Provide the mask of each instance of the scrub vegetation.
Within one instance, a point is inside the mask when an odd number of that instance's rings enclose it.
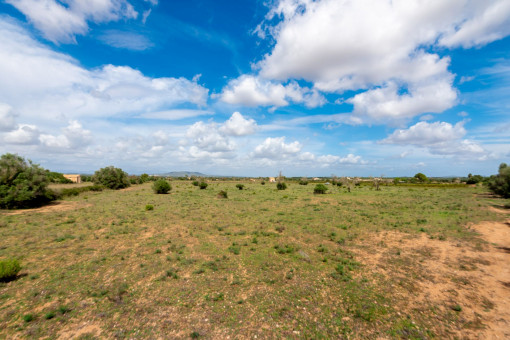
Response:
[[[191,180],[172,180],[172,191],[166,195],[154,194],[153,183],[135,185],[126,190],[88,191],[65,197],[49,210],[0,211],[0,260],[15,259],[21,271],[0,284],[0,338],[66,338],[79,335],[83,338],[254,338],[395,338],[411,339],[469,337],[486,328],[497,309],[498,300],[482,290],[483,271],[492,263],[484,258],[492,248],[472,226],[482,221],[503,221],[506,216],[492,210],[505,206],[505,200],[489,194],[481,186],[384,183],[377,191],[372,184],[349,182],[342,186],[321,184],[318,196],[308,185],[291,184],[283,191],[273,186],[237,179],[233,181],[208,181],[208,186],[197,191]],[[448,256],[441,255],[442,248],[456,251]],[[448,287],[434,294],[429,293],[437,287]]]

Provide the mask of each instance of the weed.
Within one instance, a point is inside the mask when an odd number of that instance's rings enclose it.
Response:
[[[279,245],[275,245],[274,248],[278,254],[289,254],[295,252],[296,248],[295,250],[294,246],[288,245],[287,244],[283,246]]]
[[[26,314],[23,316],[23,320],[28,323],[29,322],[33,321],[35,318],[33,314]]]
[[[451,309],[457,312],[461,312],[462,311],[462,307],[461,306],[457,304],[457,305],[452,306]]]
[[[235,243],[232,244],[232,245],[228,247],[228,251],[236,255],[239,255],[240,253],[240,247]]]
[[[57,314],[53,311],[49,311],[51,312],[46,313],[44,316],[45,319],[48,320],[53,319],[56,315]]]
[[[151,211],[154,210],[154,206],[151,204],[147,204],[145,207],[146,212],[147,211]]]
[[[227,199],[228,197],[228,195],[226,191],[222,190],[217,194],[218,199],[219,198]]]

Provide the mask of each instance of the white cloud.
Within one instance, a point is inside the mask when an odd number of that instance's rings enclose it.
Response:
[[[456,103],[457,93],[451,86],[451,80],[444,80],[440,81],[428,81],[423,84],[409,86],[408,94],[398,94],[399,88],[397,84],[391,82],[380,88],[376,88],[356,95],[347,102],[354,104],[353,114],[365,120],[378,122],[387,121],[397,123],[415,116],[426,112],[439,113],[451,107]]]
[[[86,146],[91,143],[92,140],[91,131],[83,129],[82,125],[77,121],[71,121],[67,127],[62,130],[63,134],[55,136],[50,134],[42,134],[39,136],[39,140],[42,146],[55,149],[59,149],[73,151],[77,149],[82,149]]]
[[[59,123],[63,120],[80,120],[84,117],[108,117],[123,116],[170,110],[181,104],[205,105],[209,91],[195,82],[182,78],[151,78],[130,67],[109,65],[90,70],[81,67],[78,62],[67,55],[55,52],[31,38],[27,32],[5,18],[0,18],[0,75],[0,101],[12,106],[22,119],[28,119],[35,122],[38,126],[44,124],[50,125]]]
[[[0,102],[0,132],[5,131],[10,131],[14,129],[16,127],[15,120],[16,115],[14,113],[11,106],[8,105]]]
[[[54,42],[75,42],[75,36],[87,34],[88,28],[87,20],[96,23],[100,23],[125,19],[136,19],[138,14],[130,3],[125,0],[65,0],[61,1],[51,0],[6,0],[6,2],[12,5],[24,14],[43,35],[47,39]]]
[[[229,152],[235,150],[235,144],[231,141],[224,135],[220,133],[218,126],[214,123],[206,124],[201,121],[195,123],[190,127],[188,129],[185,136],[191,139],[195,147],[199,148],[206,151],[213,152]]]
[[[281,84],[266,80],[255,76],[247,75],[243,75],[238,78],[230,81],[220,95],[221,100],[230,104],[239,104],[249,106],[288,106],[290,101],[297,103],[303,103],[308,107],[316,107],[325,104],[325,98],[316,91],[301,87],[295,82],[291,82],[285,86]]]
[[[464,20],[457,25],[450,28],[438,42],[442,45],[452,47],[460,46],[467,48],[484,45],[493,41],[501,39],[510,34],[510,2],[503,0],[495,0],[491,1],[461,1],[466,4],[462,10]]]
[[[378,143],[383,144],[412,145],[428,149],[431,154],[457,156],[461,157],[484,158],[488,156],[486,150],[477,142],[466,139],[461,139],[467,134],[464,126],[464,122],[460,122],[454,125],[444,122],[438,122],[430,123],[423,121],[414,125],[407,129],[400,129],[395,131],[389,136]]]
[[[284,158],[290,155],[295,155],[302,149],[302,145],[297,141],[290,143],[285,143],[285,137],[281,137],[271,138],[270,137],[265,139],[265,141],[256,147],[252,155],[257,158],[280,159]]]
[[[116,30],[107,30],[97,37],[105,44],[116,48],[125,49],[136,51],[143,51],[151,48],[155,45],[150,39],[143,35],[138,33],[129,32]]]
[[[365,122],[385,122],[398,123],[420,114],[429,112],[440,113],[456,104],[457,93],[452,86],[453,76],[448,70],[450,59],[430,52],[429,46],[479,46],[504,37],[510,33],[510,3],[506,0],[479,1],[465,0],[454,0],[450,1],[434,0],[425,2],[417,0],[395,1],[365,0],[281,0],[274,3],[266,19],[255,31],[264,39],[268,32],[275,40],[274,48],[257,65],[260,77],[285,82],[291,79],[302,79],[312,82],[318,91],[342,93],[348,90],[369,90],[346,101],[354,105],[354,114],[363,117]]]
[[[13,144],[32,145],[37,143],[37,139],[39,135],[39,129],[34,125],[24,124],[20,124],[17,129],[12,131],[5,134],[4,138],[4,142],[8,144]]]
[[[251,119],[246,119],[238,112],[234,112],[230,118],[224,123],[222,127],[220,127],[220,131],[227,135],[238,136],[251,135],[256,131],[257,127],[255,120]]]

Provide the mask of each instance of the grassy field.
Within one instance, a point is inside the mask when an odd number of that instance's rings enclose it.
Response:
[[[460,289],[447,300],[419,299],[425,288],[439,280],[426,264],[439,256],[426,242],[454,245],[467,254],[484,254],[488,246],[470,226],[481,221],[501,220],[505,217],[488,209],[504,201],[485,194],[482,188],[408,187],[383,186],[379,192],[367,187],[357,187],[348,194],[345,188],[331,187],[327,195],[313,195],[313,184],[306,186],[291,184],[287,190],[277,191],[275,185],[245,182],[245,190],[236,190],[236,182],[213,182],[203,191],[186,181],[173,181],[171,194],[155,195],[149,183],[118,191],[87,192],[45,209],[12,214],[7,211],[0,212],[0,258],[18,257],[23,267],[18,280],[0,283],[0,338],[144,338],[370,338],[451,338],[483,327],[484,320],[467,314],[466,308],[491,310],[491,297],[479,296],[466,307],[458,292],[476,286],[476,279],[468,275],[483,265],[476,256],[446,259],[452,273],[440,280]],[[220,189],[228,192],[228,199],[216,198]]]

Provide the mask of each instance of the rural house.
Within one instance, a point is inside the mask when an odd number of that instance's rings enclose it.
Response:
[[[77,174],[64,174],[63,176],[67,179],[71,180],[74,183],[81,183],[81,176]]]

